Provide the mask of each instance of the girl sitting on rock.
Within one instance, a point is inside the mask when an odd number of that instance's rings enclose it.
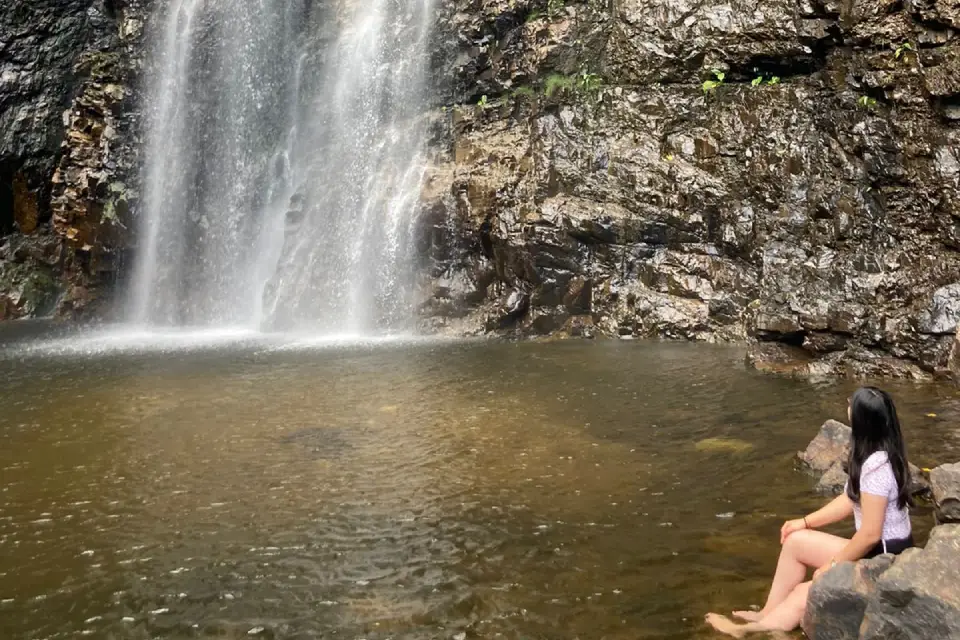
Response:
[[[849,477],[844,493],[819,510],[800,519],[787,521],[781,528],[781,552],[770,592],[765,605],[759,612],[737,611],[733,615],[746,623],[738,624],[719,614],[708,614],[705,621],[719,631],[738,638],[756,632],[791,631],[799,625],[803,617],[811,582],[806,581],[807,568],[815,568],[814,580],[838,563],[870,558],[886,553],[898,554],[914,545],[908,507],[909,470],[901,430],[893,401],[887,392],[871,387],[864,387],[855,392],[849,401],[848,414],[852,428],[852,444],[848,462]],[[853,513],[857,531],[851,540],[815,530],[850,517]]]

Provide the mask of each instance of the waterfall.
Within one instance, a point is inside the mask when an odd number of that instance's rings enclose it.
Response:
[[[422,150],[432,0],[166,0],[154,18],[148,80],[143,194],[135,264],[128,299],[130,320],[140,325],[269,328],[322,333],[373,333],[403,330],[412,318],[414,267],[412,250],[423,165]]]

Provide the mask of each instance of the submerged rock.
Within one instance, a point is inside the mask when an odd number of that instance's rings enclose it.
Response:
[[[754,446],[750,443],[739,439],[729,438],[714,437],[704,439],[697,442],[695,446],[697,451],[708,452],[718,452],[743,453],[752,450]]]

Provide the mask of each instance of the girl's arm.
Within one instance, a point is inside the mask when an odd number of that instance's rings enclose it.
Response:
[[[860,560],[874,547],[881,541],[888,499],[884,497],[865,493],[861,493],[861,506],[862,516],[860,528],[845,547],[834,557],[832,562],[820,569],[818,573],[827,569],[834,563]]]
[[[847,495],[843,493],[819,510],[800,519],[787,521],[781,529],[781,545],[792,533],[806,528],[815,529],[840,521],[850,516],[853,511],[853,504]]]
[[[845,493],[842,494],[817,511],[806,516],[806,523],[809,528],[817,529],[843,520],[853,514],[853,503]]]

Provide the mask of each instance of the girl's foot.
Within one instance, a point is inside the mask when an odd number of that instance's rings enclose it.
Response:
[[[745,625],[738,625],[723,615],[712,613],[708,613],[705,618],[706,622],[717,631],[731,636],[737,638],[742,638],[746,632]]]
[[[738,618],[747,622],[758,622],[763,619],[765,614],[761,611],[760,612],[749,610],[737,611],[732,612],[733,617]]]

